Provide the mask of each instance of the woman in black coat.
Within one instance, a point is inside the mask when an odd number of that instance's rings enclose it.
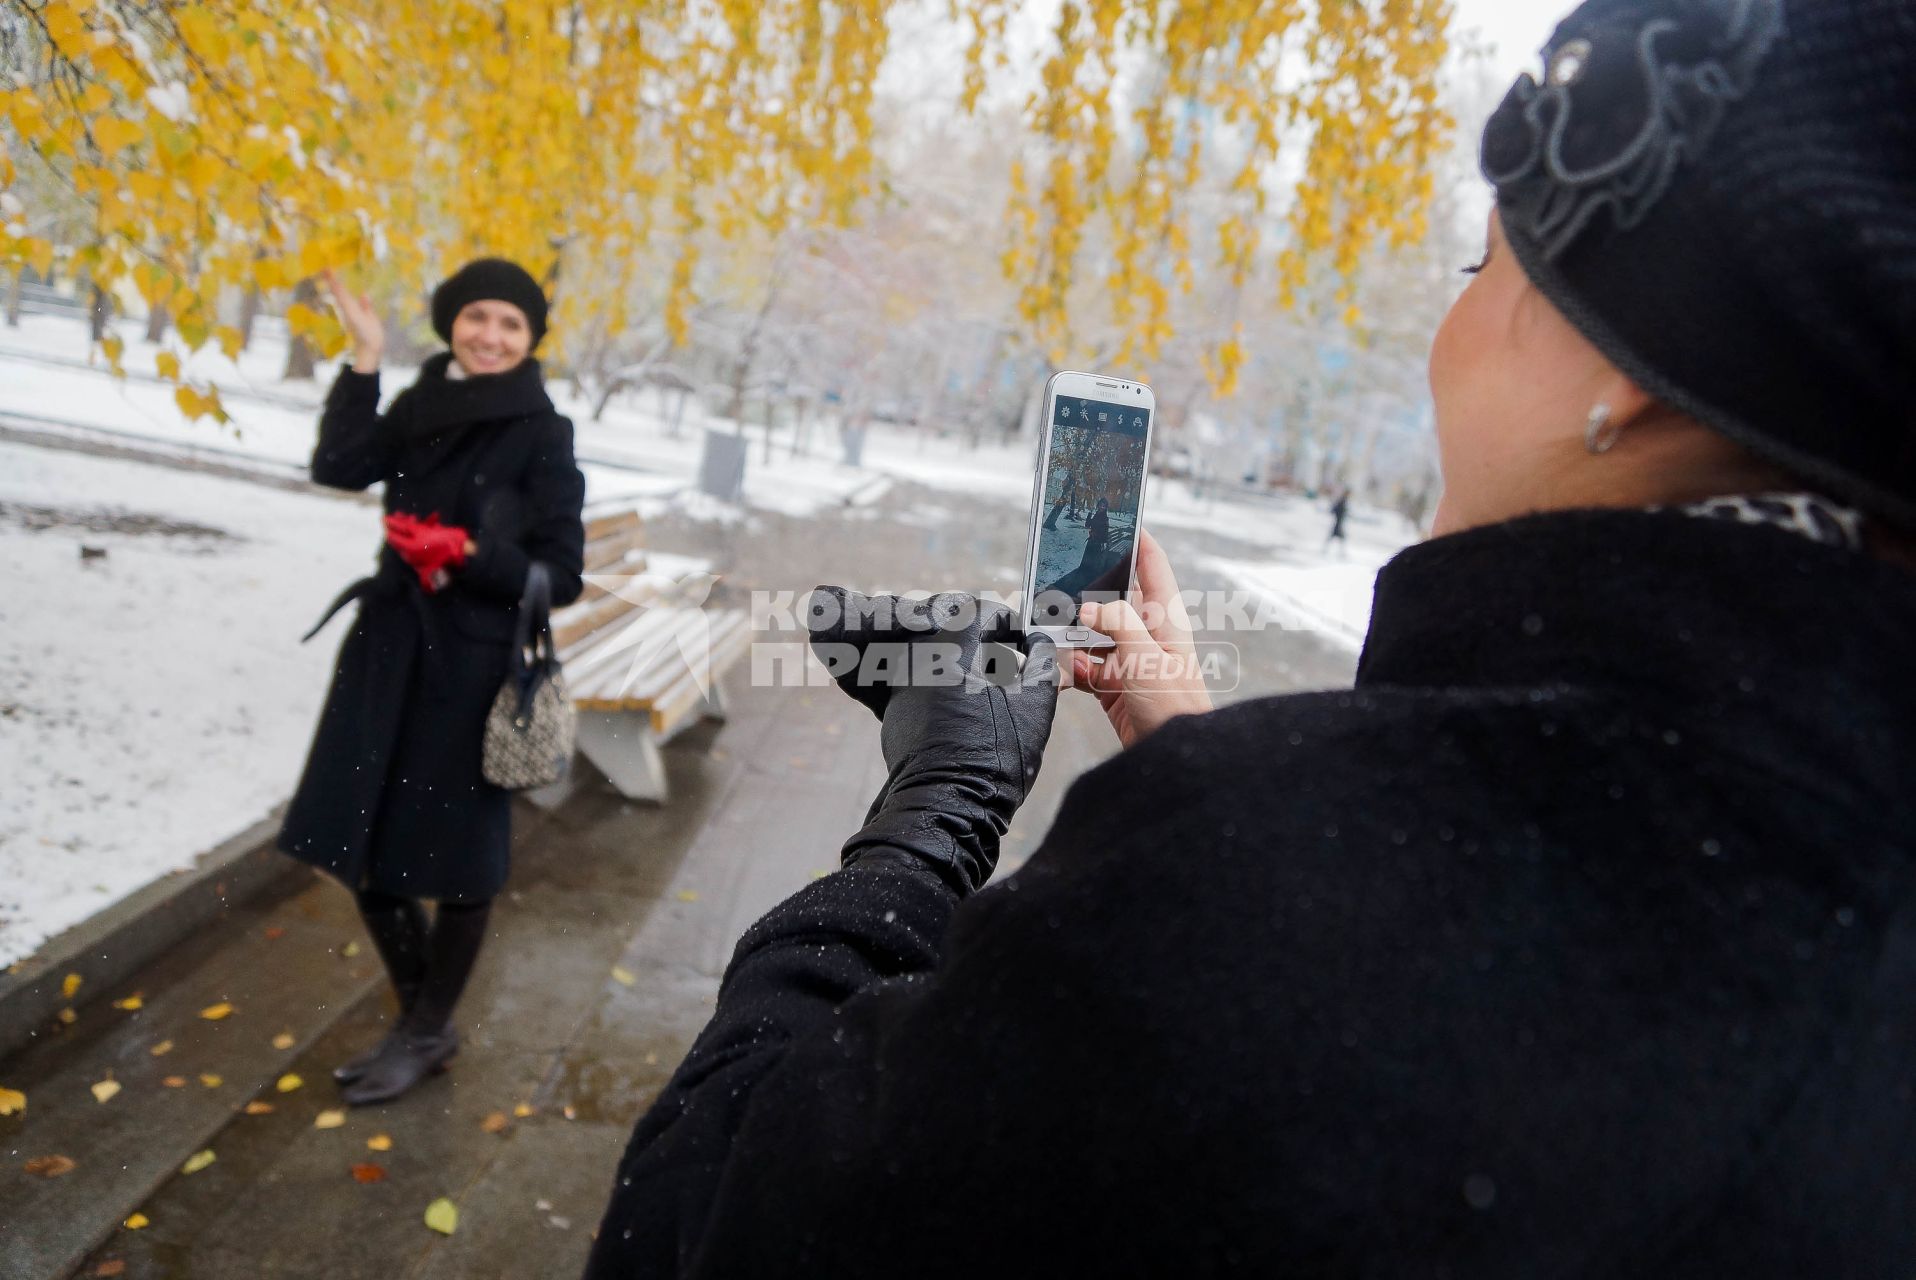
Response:
[[[1129,652],[1188,657],[1191,642],[1169,565],[1149,540],[1140,554],[1140,603],[1088,609],[1085,622],[1122,641],[1114,663],[1072,658],[1130,748],[1074,785],[1046,842],[1017,875],[982,892],[1002,832],[1036,773],[1053,710],[1050,646],[1034,639],[1019,684],[847,688],[879,715],[890,777],[837,873],[806,888],[747,932],[728,970],[712,1021],[633,1135],[596,1240],[591,1276],[1909,1276],[1916,1257],[1916,656],[1916,14],[1885,0],[1592,0],[1556,31],[1543,85],[1525,78],[1488,127],[1483,160],[1498,194],[1486,258],[1436,340],[1430,368],[1447,489],[1437,536],[1384,569],[1354,690],[1254,701],[1207,715],[1201,684],[1120,669]],[[815,595],[814,630],[836,646],[939,641],[980,653],[990,625],[961,597],[903,606],[923,630],[862,628],[840,592]]]
[[[487,258],[467,265],[433,294],[433,324],[452,349],[425,361],[417,381],[379,413],[383,331],[369,302],[328,281],[354,343],[354,360],[329,393],[311,466],[315,482],[352,491],[383,482],[387,537],[374,574],[348,587],[332,610],[357,600],[359,613],[344,642],[306,767],[278,840],[281,849],[332,874],[353,891],[398,995],[402,1015],[384,1041],[334,1072],[351,1103],[394,1098],[454,1056],[458,1040],[450,1018],[484,940],[490,903],[508,877],[511,796],[482,777],[482,742],[489,709],[506,675],[519,604],[532,562],[546,565],[556,606],[581,593],[583,478],[574,461],[572,423],[554,410],[531,352],[545,331],[546,301],[536,282],[516,264]],[[421,899],[440,904],[430,926]]]

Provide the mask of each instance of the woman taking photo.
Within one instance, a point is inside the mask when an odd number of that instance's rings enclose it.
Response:
[[[490,903],[507,879],[511,796],[482,776],[482,747],[487,714],[506,675],[519,605],[531,564],[545,565],[555,606],[581,593],[583,477],[574,462],[572,424],[554,410],[532,353],[545,331],[548,303],[533,277],[511,262],[483,258],[441,283],[432,298],[432,324],[451,349],[427,359],[416,382],[379,413],[383,329],[368,298],[351,296],[330,273],[327,281],[353,344],[353,358],[328,395],[310,471],[318,484],[355,491],[383,482],[386,537],[375,574],[348,587],[326,616],[356,599],[359,612],[342,648],[304,772],[279,837],[279,848],[334,875],[352,891],[399,999],[400,1018],[382,1042],[334,1071],[348,1103],[373,1103],[396,1097],[451,1059],[459,1042],[451,1017],[485,939]],[[430,922],[421,900],[438,903]]]
[[[1072,655],[1129,749],[1074,784],[1045,843],[1012,879],[982,892],[1003,831],[1036,774],[1051,721],[1050,646],[1033,640],[1017,686],[854,688],[879,715],[890,779],[837,873],[806,888],[745,935],[705,1032],[633,1136],[596,1243],[591,1275],[824,1275],[1890,1277],[1916,1264],[1916,560],[1916,5],[1906,0],[1591,0],[1556,30],[1541,83],[1525,77],[1488,125],[1481,155],[1497,197],[1484,259],[1435,340],[1429,368],[1447,490],[1435,537],[1384,568],[1354,690],[1249,701],[1214,713],[1200,684],[1133,680]],[[1138,566],[1145,613],[1107,604],[1084,619],[1136,651],[1186,653],[1191,642],[1169,563],[1149,541]],[[816,633],[851,640],[837,593],[821,594]],[[978,623],[931,637],[979,650]]]

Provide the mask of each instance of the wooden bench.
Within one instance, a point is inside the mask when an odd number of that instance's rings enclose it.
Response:
[[[551,625],[570,695],[579,713],[578,749],[626,798],[664,804],[669,795],[661,748],[680,732],[703,719],[724,719],[720,679],[749,652],[750,631],[745,610],[706,607],[706,597],[715,579],[706,560],[646,551],[640,514],[628,507],[587,514],[584,568],[585,588],[578,600],[554,612]],[[576,784],[570,779],[529,794],[534,801],[549,807],[564,799]]]

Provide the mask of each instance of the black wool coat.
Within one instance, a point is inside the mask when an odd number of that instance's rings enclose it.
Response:
[[[1409,549],[1382,572],[1355,690],[1267,699],[1176,722],[1076,782],[1045,844],[1019,873],[960,906],[940,880],[908,861],[862,863],[808,886],[749,931],[730,965],[712,1022],[633,1135],[594,1248],[590,1276],[831,1276],[1902,1277],[1916,1264],[1916,664],[1916,578],[1888,564],[1778,531],[1662,512],[1540,515]]]
[[[572,424],[552,408],[532,359],[510,373],[453,382],[444,376],[451,357],[441,353],[381,416],[378,377],[344,370],[329,394],[311,467],[315,482],[352,491],[384,482],[384,508],[467,528],[478,550],[442,589],[428,594],[395,550],[382,543],[375,573],[347,590],[359,609],[344,641],[307,762],[278,839],[279,848],[338,877],[344,884],[422,898],[477,900],[495,895],[507,879],[511,795],[485,781],[481,768],[484,723],[506,671],[528,567],[534,559],[550,566],[554,606],[575,600],[582,588],[584,479],[574,461]]]

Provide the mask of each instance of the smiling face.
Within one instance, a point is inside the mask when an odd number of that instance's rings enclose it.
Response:
[[[467,373],[475,376],[508,372],[526,360],[532,346],[532,331],[526,315],[518,306],[499,300],[482,299],[468,304],[455,317],[451,332],[452,354]]]

